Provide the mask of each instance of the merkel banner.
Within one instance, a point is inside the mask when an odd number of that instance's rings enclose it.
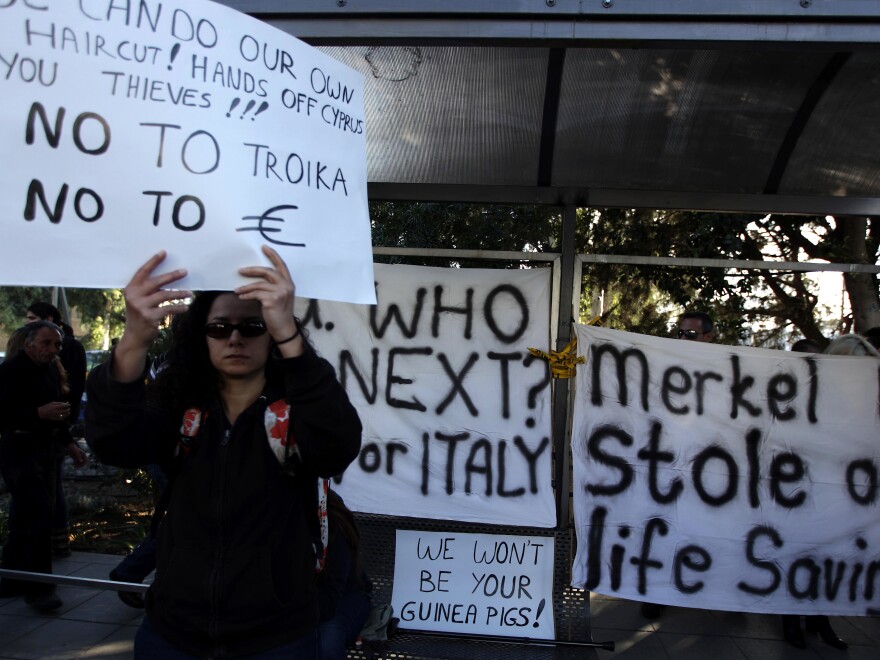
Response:
[[[376,264],[378,305],[370,306],[298,300],[297,312],[320,353],[336,367],[337,375],[359,413],[364,426],[361,455],[334,484],[349,506],[356,511],[413,517],[541,527],[555,526],[555,507],[551,481],[550,404],[548,363],[529,354],[527,347],[548,347],[551,268],[513,270],[436,268]]]
[[[578,349],[588,362],[578,370],[573,438],[575,513],[578,541],[572,584],[577,587],[630,599],[700,608],[769,613],[863,615],[880,613],[880,515],[878,499],[878,470],[880,466],[880,361],[873,358],[829,356],[671,340],[578,325]]]
[[[179,286],[191,289],[230,289],[246,281],[236,273],[240,266],[268,264],[259,247],[264,243],[276,248],[291,268],[299,293],[313,297],[362,303],[375,302],[367,202],[363,76],[283,32],[219,4],[198,0],[0,0],[0,143],[6,166],[0,186],[0,284],[111,288],[126,285],[139,264],[161,249],[169,251],[163,269],[188,268],[190,275]],[[52,255],[35,267],[35,255]]]

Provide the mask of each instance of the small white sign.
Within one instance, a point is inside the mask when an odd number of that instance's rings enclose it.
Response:
[[[546,639],[555,639],[552,596],[553,590],[554,542],[552,537],[449,533],[397,530],[396,552],[392,606],[401,628],[418,630]]]

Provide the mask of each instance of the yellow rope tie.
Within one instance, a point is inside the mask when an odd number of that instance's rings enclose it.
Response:
[[[582,356],[577,356],[575,351],[577,344],[576,336],[560,351],[551,351],[548,353],[536,348],[529,347],[528,351],[534,356],[542,358],[548,361],[551,369],[551,374],[554,379],[561,378],[572,378],[576,372],[576,365],[586,363],[586,358]]]

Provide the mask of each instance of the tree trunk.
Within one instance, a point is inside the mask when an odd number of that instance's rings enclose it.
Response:
[[[880,326],[880,296],[878,292],[877,276],[871,273],[844,273],[843,277],[845,286],[852,309],[855,332],[863,333],[871,328]],[[842,219],[845,224],[846,243],[853,263],[868,264],[874,264],[868,257],[867,242],[867,218],[861,217],[850,217]]]

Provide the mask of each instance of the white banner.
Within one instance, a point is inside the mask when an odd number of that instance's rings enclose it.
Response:
[[[400,628],[431,631],[548,639],[555,639],[553,609],[554,538],[550,537],[447,533],[397,530],[392,606]]]
[[[551,481],[549,374],[547,363],[528,354],[527,347],[548,348],[551,269],[505,270],[434,268],[376,264],[378,306],[298,301],[298,311],[320,353],[332,362],[364,424],[363,445],[359,458],[348,468],[337,487],[349,506],[358,511],[404,516],[544,527],[555,526],[555,507]]]
[[[752,612],[854,615],[878,613],[880,602],[880,517],[878,513],[878,467],[880,463],[880,423],[878,419],[880,361],[867,357],[839,357],[697,343],[577,326],[578,350],[588,361],[578,368],[573,438],[575,514],[578,538],[572,585],[631,599],[701,608]]]
[[[221,5],[201,0],[141,0],[132,3],[103,0],[3,0],[0,4],[0,136],[5,165],[0,191],[0,284],[111,288],[126,285],[136,267],[161,248],[170,252],[163,269],[187,268],[191,274],[180,287],[230,289],[245,281],[236,273],[240,266],[268,263],[259,250],[261,243],[277,248],[291,269],[301,295],[363,303],[374,303],[370,230],[367,207],[363,80],[360,74],[277,29]]]

